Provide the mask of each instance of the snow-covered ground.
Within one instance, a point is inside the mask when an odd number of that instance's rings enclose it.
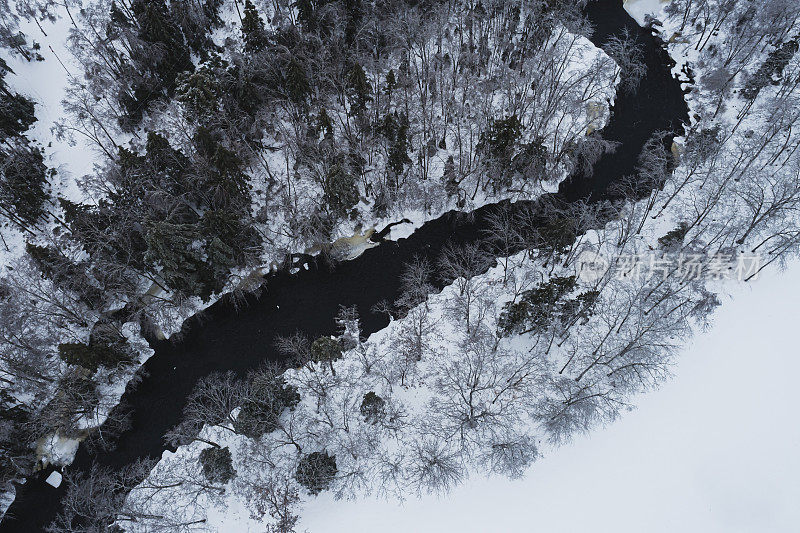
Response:
[[[83,79],[83,69],[68,48],[67,39],[72,25],[61,5],[55,12],[58,18],[54,21],[45,20],[38,23],[20,17],[20,30],[26,34],[30,41],[40,44],[41,61],[27,61],[18,55],[3,53],[3,57],[13,71],[4,78],[11,89],[32,100],[35,104],[36,121],[25,134],[35,145],[44,148],[44,165],[58,171],[50,181],[52,197],[59,196],[78,203],[90,202],[78,184],[82,177],[95,171],[95,165],[103,161],[102,153],[87,138],[73,131],[64,131],[58,126],[69,118],[63,104],[72,78]],[[96,410],[79,421],[81,428],[90,428],[101,425],[108,413],[118,402],[132,373],[136,370],[135,366],[111,379],[98,378],[101,402]],[[81,440],[53,434],[40,441],[37,451],[44,464],[70,464]],[[0,245],[0,275],[4,274],[23,253],[26,240],[36,241],[8,223],[0,228],[9,250]],[[137,324],[129,323],[123,326],[123,331],[138,354],[138,363],[142,363],[154,353],[141,336]],[[42,232],[46,235],[56,225],[51,221]],[[3,513],[8,501],[0,504]],[[88,337],[89,328],[80,333]],[[71,8],[76,9],[79,3],[72,3]]]
[[[66,137],[57,134],[57,123],[68,117],[62,103],[72,76],[82,79],[82,67],[67,47],[66,40],[71,27],[72,17],[67,17],[65,9],[57,9],[58,18],[54,23],[42,22],[42,29],[30,21],[21,20],[21,29],[41,46],[40,52],[45,61],[29,63],[13,55],[8,62],[15,72],[7,77],[10,88],[35,100],[37,121],[27,135],[45,149],[45,163],[59,172],[52,181],[54,193],[80,203],[93,201],[77,186],[80,178],[92,172],[94,164],[103,160],[94,148],[77,133]],[[586,38],[578,38],[571,56],[574,61],[564,75],[580,74],[591,62],[603,60],[610,61],[603,52],[593,47]],[[153,317],[168,336],[178,330],[185,317],[204,307],[203,303],[195,299],[179,312],[165,311],[163,316]],[[0,250],[0,273],[23,253],[25,240],[20,232],[10,229],[8,236],[4,231],[4,239],[10,243],[10,251]],[[62,441],[53,436],[56,446],[43,446],[44,454],[51,462],[68,463],[78,441]],[[411,223],[395,228],[392,238],[406,236],[425,221],[441,214],[442,208],[435,212],[416,211],[401,214],[411,219]],[[597,94],[597,102],[604,102],[613,99],[613,63],[609,63],[607,75],[597,82],[604,89]],[[608,118],[608,109],[604,103],[592,112],[597,116],[589,117],[589,110],[579,111],[577,120],[589,122],[593,119],[593,127],[600,128]],[[112,407],[124,390],[127,379],[116,379],[113,387],[103,387],[104,406]],[[142,351],[141,362],[152,353],[137,334],[133,336],[134,345]],[[371,222],[379,226],[394,219],[388,218]],[[106,408],[99,410],[97,422],[101,422],[105,415]],[[480,198],[476,206],[491,200]],[[228,19],[232,20],[232,10],[228,9]],[[362,250],[352,250],[350,255],[356,255]],[[239,280],[232,280],[232,287]],[[265,259],[275,258],[267,254]]]
[[[784,273],[769,270],[756,282],[731,286],[709,332],[701,332],[677,359],[673,377],[656,390],[636,399],[637,408],[608,427],[577,437],[574,442],[538,460],[521,480],[474,477],[444,497],[412,498],[403,503],[372,500],[341,502],[326,494],[306,502],[299,529],[320,532],[358,531],[473,532],[495,531],[600,532],[797,532],[800,465],[800,427],[794,422],[799,402],[793,391],[800,363],[796,357],[795,327],[800,314],[794,302],[800,297],[800,263],[794,261]],[[642,24],[647,13],[657,14],[663,4],[656,0],[632,0],[625,7]]]
[[[792,532],[800,521],[800,426],[796,421],[800,403],[795,392],[800,363],[797,353],[796,327],[800,317],[800,263],[793,262],[785,273],[767,272],[755,283],[737,286],[715,315],[712,330],[699,336],[679,358],[672,378],[655,391],[639,397],[638,408],[605,429],[598,429],[534,463],[522,480],[475,477],[443,497],[410,498],[403,504],[376,500],[336,501],[326,492],[306,503],[298,530],[324,533],[380,531],[384,533],[404,532],[564,532],[589,531],[598,533],[659,532]]]
[[[663,385],[659,391],[637,399],[638,409],[609,427],[578,438],[574,443],[536,462],[522,481],[474,478],[442,498],[430,496],[399,503],[382,501],[336,502],[329,493],[306,502],[298,530],[321,531],[561,531],[705,531],[796,531],[800,513],[795,503],[800,495],[800,485],[795,481],[800,473],[800,428],[792,423],[799,403],[791,393],[799,364],[794,357],[794,326],[800,314],[793,303],[800,292],[800,265],[794,262],[786,273],[769,272],[757,283],[735,286],[716,315],[713,331],[699,334],[693,345],[678,358],[674,379]],[[626,7],[641,24],[648,13],[657,14],[661,6],[657,0],[626,1]]]
[[[40,23],[45,35],[33,21],[20,20],[20,29],[41,45],[39,52],[45,60],[28,62],[16,55],[6,55],[9,65],[15,71],[5,78],[11,88],[34,101],[37,120],[26,134],[31,139],[38,141],[45,149],[45,164],[58,170],[59,174],[54,184],[61,195],[78,202],[83,198],[74,180],[92,172],[94,163],[101,159],[94,148],[85,138],[77,135],[58,136],[55,124],[67,118],[62,104],[71,75],[82,79],[82,71],[67,47],[67,38],[70,27],[68,18],[63,16],[55,22],[44,21]]]
[[[2,54],[12,71],[4,79],[11,89],[34,101],[37,120],[25,134],[36,145],[44,148],[44,163],[49,168],[55,169],[57,173],[51,180],[52,192],[74,201],[82,201],[76,180],[91,172],[97,159],[94,151],[82,137],[68,134],[59,136],[56,125],[65,115],[62,104],[70,75],[68,69],[75,73],[80,72],[66,46],[69,24],[65,17],[54,22],[41,21],[41,30],[34,22],[21,18],[20,29],[41,46],[38,52],[44,59],[40,61],[27,61],[15,54]],[[24,253],[25,235],[14,226],[4,223],[0,228],[3,238],[3,244],[0,248],[0,276],[10,267],[13,261]]]
[[[299,531],[510,531],[793,531],[800,519],[800,512],[794,504],[800,495],[798,449],[800,445],[800,429],[793,422],[798,402],[791,394],[799,364],[792,356],[794,326],[800,314],[791,303],[800,296],[800,264],[793,264],[784,276],[769,271],[759,282],[734,288],[734,301],[725,301],[710,333],[701,334],[678,360],[674,379],[636,401],[639,407],[608,428],[596,430],[536,462],[522,481],[475,477],[444,497],[410,498],[404,505],[374,500],[335,501],[328,492],[309,500],[304,507]],[[45,104],[33,137],[45,143],[61,97],[54,88],[63,87],[64,69],[59,70],[60,82],[46,80],[55,62],[49,49],[43,48],[47,63],[16,71],[29,72],[11,86]],[[67,164],[74,176],[90,171],[91,158],[85,157],[74,164],[59,155],[64,151],[79,154],[83,151],[54,141],[51,165]],[[641,24],[645,14],[659,11],[659,0],[631,0],[625,5]],[[220,531],[239,531],[224,517],[209,517]],[[406,234],[426,217],[421,216],[395,234]],[[247,514],[243,509],[229,509],[228,518]]]
[[[670,2],[667,0],[624,0],[624,6],[626,10],[640,25],[644,25],[646,14],[657,16],[660,11],[662,6]]]

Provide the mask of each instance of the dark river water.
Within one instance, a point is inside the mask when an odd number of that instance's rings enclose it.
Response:
[[[250,299],[249,304],[237,310],[225,297],[198,316],[187,319],[180,340],[152,341],[155,353],[140,370],[144,376],[137,388],[126,391],[123,401],[131,411],[132,428],[122,434],[114,451],[90,451],[82,444],[69,471],[88,472],[93,464],[117,469],[141,458],[159,458],[166,447],[162,436],[179,422],[186,397],[199,379],[213,372],[232,371],[242,376],[265,360],[282,360],[272,345],[275,337],[301,331],[312,338],[336,333],[334,319],[340,306],[357,306],[365,335],[386,327],[389,319],[371,311],[382,300],[394,302],[400,294],[400,281],[404,266],[418,256],[434,263],[446,244],[468,244],[484,237],[488,216],[501,210],[520,211],[552,201],[564,204],[586,199],[593,201],[615,199],[612,186],[620,177],[633,175],[643,146],[655,132],[669,132],[666,143],[671,143],[672,133],[682,134],[689,117],[680,84],[669,72],[673,64],[659,40],[648,30],[640,28],[622,8],[622,0],[600,0],[590,3],[585,12],[596,29],[590,40],[600,47],[611,35],[620,35],[626,27],[643,44],[648,71],[635,94],[618,93],[609,124],[600,132],[604,138],[621,144],[614,153],[603,156],[594,166],[591,175],[575,174],[561,184],[558,192],[533,202],[498,202],[467,214],[452,211],[426,224],[405,239],[384,242],[355,259],[332,267],[319,261],[293,276],[284,271],[270,276],[260,297]],[[17,496],[0,526],[0,532],[17,531],[27,532],[42,531],[58,514],[66,484],[57,489],[43,482],[52,469],[47,469],[29,478],[25,484],[17,487]],[[437,291],[453,280],[438,279]]]

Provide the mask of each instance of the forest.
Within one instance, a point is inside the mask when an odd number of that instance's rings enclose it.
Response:
[[[210,509],[247,508],[247,526],[280,533],[295,532],[304,501],[328,490],[338,498],[444,493],[476,471],[520,477],[536,459],[580,434],[612,421],[665,379],[687,340],[709,324],[724,282],[746,282],[796,256],[800,245],[800,43],[800,4],[793,0],[670,0],[639,34],[626,27],[595,47],[585,0],[227,0],[0,0],[0,478],[8,507],[20,481],[53,464],[63,471],[64,497],[49,531],[220,531]],[[183,419],[163,437],[168,453],[119,468],[70,473],[68,466],[77,446],[111,450],[132,424],[114,407],[147,376],[138,370],[161,341],[181,342],[183,321],[224,299],[241,311],[268,292],[267,272],[303,268],[292,258],[313,256],[333,270],[343,258],[331,253],[344,237],[377,235],[371,230],[405,219],[389,236],[404,237],[453,210],[469,215],[490,207],[487,228],[470,243],[446,245],[433,261],[422,257],[402,265],[401,296],[368,310],[387,319],[388,327],[364,335],[359,310],[343,305],[331,320],[338,328],[334,336],[280,335],[271,347],[286,363],[265,362],[247,373],[209,372],[181,402]],[[548,201],[571,176],[591,178],[594,164],[626,149],[602,134],[622,98],[635,98],[650,65],[642,35],[653,33],[669,54],[689,108],[689,120],[680,131],[659,131],[640,149],[632,175],[615,176],[607,196],[566,203]],[[64,96],[52,124],[17,75],[36,63],[59,72]],[[87,161],[90,172],[77,176],[42,137],[44,128]],[[59,48],[41,46],[57,27],[67,39]],[[597,259],[612,267],[591,276],[583,268]]]

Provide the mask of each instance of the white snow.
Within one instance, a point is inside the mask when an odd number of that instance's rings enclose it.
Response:
[[[658,18],[658,14],[660,13],[662,6],[667,4],[670,0],[624,0],[624,7],[629,14],[641,25],[644,25],[645,21],[645,16],[649,14]]]
[[[43,464],[67,465],[71,463],[81,440],[63,436],[59,433],[55,433],[44,438],[37,447],[37,452]]]
[[[57,489],[61,484],[63,478],[61,474],[57,471],[53,471],[46,479],[46,483],[47,483]]]
[[[725,304],[715,317],[717,323],[710,334],[701,335],[678,361],[675,379],[638,400],[639,408],[604,430],[598,429],[536,462],[522,481],[475,477],[443,499],[432,496],[409,500],[403,504],[376,500],[335,501],[328,492],[307,501],[298,530],[335,533],[339,531],[460,531],[591,531],[595,532],[721,531],[794,531],[799,520],[800,472],[800,429],[795,421],[798,403],[791,393],[800,363],[788,355],[796,342],[792,334],[800,313],[792,303],[800,297],[800,265],[794,264],[784,277],[769,271],[756,285],[736,287],[734,301]],[[62,47],[67,25],[46,29],[50,40],[45,40],[37,29],[28,29],[43,45],[44,64],[12,65],[18,75],[7,77],[13,88],[36,99],[38,121],[31,135],[46,145],[50,165],[60,166],[62,187],[74,188],[73,178],[91,170],[91,152],[55,139],[50,128],[61,112],[60,104],[67,75],[45,42],[51,42],[61,60],[68,62],[69,53]],[[231,498],[224,516],[218,507],[209,506],[207,519],[221,531],[252,530],[241,502]],[[72,458],[78,441],[54,435],[44,444],[46,461],[63,464]],[[624,7],[642,25],[646,14],[659,14],[663,3],[658,0],[627,0]],[[394,237],[404,236],[436,214],[421,211],[406,214],[414,223],[395,228]],[[46,481],[57,488],[62,476],[54,471]],[[166,326],[169,332],[181,322],[171,319]],[[404,398],[410,406],[426,398]],[[476,205],[491,200],[478,198]]]
[[[756,284],[740,286],[715,315],[715,325],[678,358],[674,379],[637,400],[639,407],[606,429],[598,429],[536,462],[522,480],[474,478],[444,497],[411,498],[403,504],[376,500],[336,501],[327,493],[307,501],[297,530],[330,533],[364,531],[433,533],[446,532],[468,533],[541,531],[551,533],[585,531],[596,533],[672,533],[676,531],[706,533],[795,532],[800,521],[800,453],[800,426],[797,421],[796,375],[800,370],[800,359],[796,357],[796,326],[800,316],[800,264],[794,262],[785,274],[768,271]]]
[[[29,138],[39,141],[45,149],[45,164],[60,171],[55,184],[64,196],[75,201],[82,200],[82,193],[78,190],[75,179],[92,172],[97,156],[96,149],[78,134],[72,139],[59,138],[54,128],[56,122],[66,118],[62,103],[71,76],[82,77],[82,70],[67,47],[66,42],[70,27],[69,19],[59,10],[60,19],[53,23],[46,21],[41,23],[45,36],[33,21],[20,20],[20,29],[41,45],[40,53],[45,59],[40,62],[36,61],[28,62],[16,55],[9,56],[8,63],[15,73],[5,76],[10,87],[35,101],[35,112],[37,120],[26,134]]]
[[[636,399],[641,408],[605,430],[597,430],[590,436],[578,436],[572,445],[550,453],[534,464],[523,481],[514,482],[499,478],[485,479],[475,476],[443,499],[432,496],[409,500],[405,505],[362,498],[352,502],[337,502],[329,492],[305,501],[299,530],[332,532],[341,531],[603,531],[793,531],[800,514],[795,508],[798,492],[795,481],[800,470],[796,449],[800,443],[800,430],[785,421],[794,420],[797,402],[790,396],[798,363],[785,360],[799,312],[790,304],[800,291],[797,282],[790,293],[772,270],[757,283],[733,287],[737,300],[726,303],[715,318],[719,325],[710,335],[701,335],[676,363],[676,380],[665,383],[659,392]],[[232,508],[209,506],[207,516],[211,530],[250,531],[258,526],[243,516],[240,502],[231,497],[226,503]],[[418,419],[429,396],[422,381],[423,371],[408,384],[410,390],[397,392],[397,397]],[[647,225],[650,238],[662,235],[677,222],[681,214],[669,212]],[[398,321],[369,340],[380,345],[380,338],[397,336]],[[795,281],[800,281],[800,267],[793,265]],[[446,329],[436,332],[446,345]],[[753,310],[759,310],[757,320],[752,317]],[[713,288],[731,290],[732,286]]]

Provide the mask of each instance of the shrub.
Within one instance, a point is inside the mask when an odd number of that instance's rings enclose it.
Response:
[[[329,488],[338,471],[336,464],[335,456],[330,456],[325,452],[314,452],[302,457],[297,467],[296,474],[297,481],[307,489],[311,495],[315,495]]]
[[[506,335],[534,333],[542,333],[552,326],[567,327],[580,318],[586,318],[591,315],[591,310],[599,294],[597,291],[586,291],[573,298],[567,298],[568,294],[576,288],[575,276],[555,277],[534,289],[523,292],[519,300],[505,305],[498,322],[498,328],[501,334]]]
[[[68,364],[80,366],[92,372],[96,372],[99,366],[110,368],[123,364],[130,364],[133,360],[133,355],[125,341],[113,343],[92,342],[88,344],[80,343],[59,343],[58,350],[60,358]]]
[[[689,228],[688,224],[685,222],[681,222],[677,227],[658,239],[659,245],[666,250],[673,250],[679,248],[688,232]]]
[[[279,417],[284,410],[294,408],[301,399],[296,387],[286,384],[282,377],[269,379],[255,380],[253,384],[253,395],[244,402],[234,422],[234,428],[238,433],[254,439],[259,437],[276,429]]]
[[[335,373],[333,366],[333,361],[341,358],[343,351],[340,343],[336,340],[329,337],[320,337],[313,342],[310,348],[311,357],[313,361],[323,363],[328,362],[332,372]]]
[[[372,391],[369,391],[364,397],[360,409],[361,414],[365,417],[365,421],[373,424],[383,419],[385,415],[386,402]]]
[[[233,478],[236,473],[232,465],[232,460],[231,453],[228,447],[218,448],[220,447],[211,447],[202,450],[199,455],[199,461],[202,467],[203,473],[207,480],[213,483],[225,484]]]
[[[64,434],[80,429],[75,424],[85,417],[91,419],[97,414],[97,410],[100,405],[101,397],[96,383],[82,372],[68,372],[58,380],[56,393],[45,410],[41,414],[38,421],[43,427],[56,428],[61,428]]]
[[[495,191],[511,185],[511,177],[510,169],[513,152],[522,134],[522,125],[517,116],[513,115],[504,119],[496,119],[492,121],[488,129],[482,132],[476,149],[487,158],[490,168],[491,180]]]

